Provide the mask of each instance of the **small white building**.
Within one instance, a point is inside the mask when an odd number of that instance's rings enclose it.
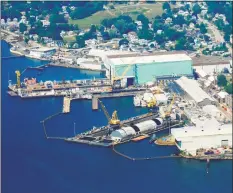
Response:
[[[38,58],[48,58],[52,56],[56,51],[56,49],[54,48],[38,47],[40,48],[35,48],[30,50],[30,56]]]
[[[228,92],[222,91],[217,94],[219,104],[220,103],[225,103],[225,101],[226,97],[230,94],[226,93]]]
[[[43,25],[43,27],[46,27],[50,25],[50,22],[46,20],[41,20],[41,21]]]
[[[167,19],[166,17],[165,24],[172,24],[172,18],[168,17]]]
[[[171,129],[171,133],[174,137],[175,139],[176,145],[181,151],[185,151],[193,156],[196,155],[196,150],[202,148],[208,149],[211,148],[217,148],[223,146],[231,146],[232,148],[232,126],[231,124],[227,124],[221,125],[220,124],[216,119],[212,118],[204,121],[199,121],[195,126]]]

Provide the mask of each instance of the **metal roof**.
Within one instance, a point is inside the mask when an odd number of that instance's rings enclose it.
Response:
[[[180,79],[176,80],[175,80],[178,85],[187,93],[194,99],[192,100],[194,100],[199,103],[200,102],[204,101],[205,99],[209,99],[210,101],[214,101],[204,90],[200,88],[196,80],[190,79],[189,79],[186,77],[181,77]]]
[[[130,55],[123,57],[108,57],[109,61],[110,59],[111,64],[116,65],[136,64],[140,64],[155,63],[173,62],[186,61],[192,61],[192,59],[188,56],[185,54],[172,54],[154,55],[139,55],[132,54],[130,57]]]

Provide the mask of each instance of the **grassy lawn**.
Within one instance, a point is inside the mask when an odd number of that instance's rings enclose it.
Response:
[[[69,42],[75,42],[76,40],[75,36],[64,36],[63,39],[64,41]]]
[[[95,24],[96,25],[100,24],[101,21],[106,18],[111,18],[116,17],[123,14],[126,14],[130,16],[135,20],[139,14],[143,13],[144,14],[151,20],[153,20],[154,17],[163,13],[162,4],[163,3],[158,3],[154,4],[148,4],[128,5],[115,5],[115,9],[111,10],[108,10],[100,11],[96,13],[89,17],[82,19],[74,20],[70,19],[69,22],[71,24],[78,24],[79,27],[83,29],[89,28],[91,24]]]
[[[106,11],[100,11],[96,13],[89,17],[82,19],[73,20],[71,19],[69,20],[69,24],[78,24],[79,28],[85,29],[90,27],[91,24],[97,25],[101,23],[100,22],[105,18],[108,18],[113,17],[115,16],[109,15],[111,14]]]

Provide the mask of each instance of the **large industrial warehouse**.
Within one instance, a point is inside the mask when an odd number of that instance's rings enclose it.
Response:
[[[124,51],[117,51],[113,50],[109,51],[95,49],[91,49],[87,56],[97,59],[100,59],[107,70],[106,76],[112,80],[117,77],[122,77],[125,83],[126,81],[128,86],[134,83],[143,84],[147,82],[154,81],[156,77],[156,79],[167,79],[171,78],[175,76],[181,77],[182,76],[193,77],[192,60],[189,56],[182,52],[159,52],[151,54],[145,54],[135,53]]]
[[[192,66],[192,59],[185,54],[181,53],[168,53],[159,53],[147,55],[135,54],[114,55],[110,55],[106,56],[105,63],[106,68],[110,67],[111,71],[111,78],[124,76],[127,80],[127,84],[131,84],[131,83],[136,81],[136,83],[141,84],[161,78],[167,78],[176,76],[180,77],[181,76],[187,76],[192,77],[193,73]]]

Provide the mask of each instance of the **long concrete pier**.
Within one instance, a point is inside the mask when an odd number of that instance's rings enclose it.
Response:
[[[64,96],[63,105],[63,113],[69,113],[70,111],[70,106],[71,98],[65,97]]]

